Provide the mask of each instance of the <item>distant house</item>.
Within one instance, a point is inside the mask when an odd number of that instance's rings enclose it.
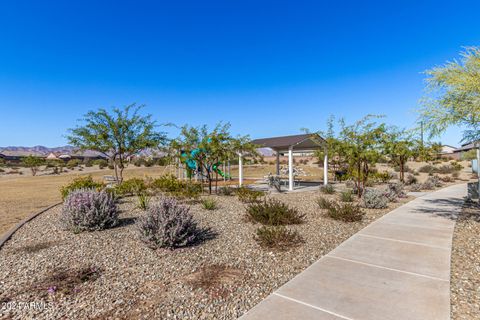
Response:
[[[457,148],[449,145],[442,145],[442,148],[440,153],[443,154],[453,154],[454,152]]]
[[[57,155],[54,153],[52,152],[48,154],[46,158],[46,160],[57,160],[59,159]]]
[[[460,153],[467,152],[473,149],[477,149],[476,148],[475,144],[478,142],[472,142],[464,144],[459,148],[455,149],[454,153]]]

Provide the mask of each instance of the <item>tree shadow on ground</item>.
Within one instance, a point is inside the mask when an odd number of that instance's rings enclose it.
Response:
[[[452,220],[456,220],[458,218],[460,211],[452,211],[452,207],[463,208],[465,201],[465,199],[453,198],[446,198],[442,199],[424,199],[426,205],[418,206],[420,207],[415,208],[415,211],[425,213]]]

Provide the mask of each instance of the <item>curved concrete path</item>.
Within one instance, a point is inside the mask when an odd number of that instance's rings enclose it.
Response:
[[[409,319],[428,320],[450,319],[450,260],[452,237],[456,218],[461,209],[463,198],[466,194],[466,184],[461,184],[448,187],[422,196],[392,211],[360,231],[284,285],[244,315],[240,319],[326,319],[405,320]]]

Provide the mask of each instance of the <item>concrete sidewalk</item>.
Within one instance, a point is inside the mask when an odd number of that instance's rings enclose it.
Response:
[[[288,282],[244,315],[240,319],[326,319],[405,320],[409,319],[434,320],[450,319],[450,259],[452,238],[456,216],[460,211],[466,191],[466,185],[462,184],[449,187],[424,195],[385,215],[362,230]]]

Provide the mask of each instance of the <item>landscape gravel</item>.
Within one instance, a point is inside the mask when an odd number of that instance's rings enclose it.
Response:
[[[469,320],[480,319],[480,215],[480,208],[477,204],[467,203],[457,221],[454,233],[452,250],[451,279],[451,315],[453,320]]]
[[[362,228],[394,208],[410,200],[406,199],[390,204],[388,209],[369,209],[363,221],[352,223],[341,222],[328,218],[315,202],[320,192],[304,192],[272,195],[294,207],[307,216],[304,224],[288,227],[298,231],[305,241],[300,247],[284,252],[264,250],[254,240],[255,231],[259,226],[245,220],[245,205],[232,196],[213,196],[218,203],[218,209],[213,211],[204,210],[200,204],[191,204],[191,212],[202,227],[209,228],[216,234],[214,238],[196,246],[173,251],[148,249],[138,238],[133,220],[144,213],[136,207],[134,198],[124,199],[120,205],[122,222],[118,227],[102,231],[75,233],[62,230],[58,223],[62,206],[51,209],[25,225],[0,250],[0,318],[29,319],[236,319],[279,287]],[[52,274],[59,270],[70,270],[95,267],[99,274],[98,278],[80,283],[68,295],[56,290],[51,280]],[[339,198],[339,194],[322,196]]]

